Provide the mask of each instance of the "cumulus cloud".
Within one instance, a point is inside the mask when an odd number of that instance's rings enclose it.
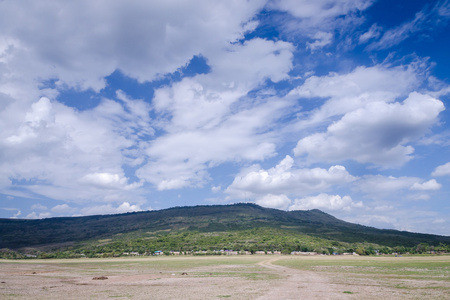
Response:
[[[384,195],[393,194],[401,190],[410,189],[415,183],[419,183],[420,179],[412,177],[396,177],[392,176],[372,175],[365,175],[355,184],[355,188],[356,188],[366,194],[372,194],[370,195],[379,194]]]
[[[432,173],[432,176],[445,176],[450,175],[450,162],[449,162],[445,164],[437,167],[436,168]]]
[[[35,204],[31,206],[31,210],[45,210],[49,209],[45,206],[41,204],[37,203],[38,204]]]
[[[367,45],[385,40],[388,46],[396,36],[400,40],[419,31],[433,13],[443,20],[449,15],[447,1],[393,30],[385,30],[375,24],[363,33],[356,27],[364,21],[363,11],[374,1],[352,0],[293,1],[289,0],[213,1],[127,1],[110,0],[70,2],[44,0],[37,2],[2,1],[0,5],[0,131],[0,193],[25,198],[62,200],[64,204],[32,207],[28,216],[36,218],[59,214],[101,214],[140,210],[153,191],[205,186],[215,180],[211,193],[225,191],[231,199],[249,199],[264,206],[286,209],[294,205],[327,205],[341,212],[358,205],[344,190],[349,186],[370,200],[403,192],[402,199],[428,199],[441,185],[434,180],[404,177],[352,177],[338,162],[350,159],[387,168],[400,165],[412,158],[414,142],[423,137],[436,122],[443,105],[439,100],[411,92],[427,84],[433,87],[435,97],[444,96],[449,87],[443,82],[439,83],[428,75],[428,63],[417,60],[408,65],[394,67],[386,63],[369,67],[358,67],[346,74],[331,73],[324,76],[311,76],[304,80],[294,75],[317,71],[313,65],[322,47],[330,48],[337,42],[355,41]],[[289,155],[273,168],[254,165],[241,171],[230,186],[216,178],[211,169],[225,163],[232,169],[261,162],[266,163],[292,149],[287,140],[298,142],[295,152],[298,166]],[[127,94],[127,83],[145,83],[145,99],[137,99]],[[355,62],[337,61],[330,54],[319,72],[332,65],[338,70],[347,68]],[[265,35],[266,12],[271,26],[279,35],[271,40],[259,37]],[[209,68],[206,73],[196,74],[194,57],[201,57]],[[88,103],[91,94],[93,102],[82,108],[73,97],[64,102],[69,93],[84,98],[81,102]],[[123,80],[122,90],[114,91],[118,73]],[[448,174],[442,165],[435,170],[436,176]],[[303,82],[286,97],[295,82]],[[307,163],[316,163],[321,167],[307,168]],[[337,46],[333,53],[340,54],[343,47]]]
[[[338,195],[331,195],[322,193],[316,196],[308,197],[294,200],[294,204],[289,207],[289,210],[303,210],[318,209],[335,211],[339,210],[343,210],[348,211],[355,207],[359,208],[363,207],[362,201],[355,203],[350,196],[346,196],[342,197]]]
[[[213,186],[212,185],[211,190],[213,193],[217,193],[221,191],[222,189],[223,188],[219,185],[220,186]]]
[[[206,164],[215,163],[220,154],[197,161],[196,153],[190,152],[182,159],[194,161],[191,172],[191,164],[181,164],[184,170],[172,170],[168,167],[180,162],[169,155],[165,161],[161,159],[159,150],[182,143],[191,136],[185,130],[194,129],[193,135],[205,143],[211,143],[211,137],[222,137],[215,148],[226,147],[221,153],[232,152],[227,159],[261,159],[274,154],[274,145],[261,136],[252,140],[251,135],[260,130],[262,121],[244,132],[240,139],[232,140],[233,133],[245,126],[244,116],[254,111],[247,110],[242,116],[230,111],[230,105],[266,80],[278,81],[285,79],[292,66],[292,46],[287,42],[255,39],[242,43],[236,43],[246,32],[255,28],[254,14],[263,7],[264,1],[233,2],[209,1],[207,6],[203,1],[173,3],[132,1],[126,4],[115,1],[65,3],[46,0],[38,6],[31,2],[25,6],[12,2],[1,3],[0,23],[6,26],[0,38],[2,73],[0,84],[2,102],[0,114],[2,157],[0,176],[0,186],[11,187],[11,180],[45,181],[47,185],[29,185],[25,189],[51,197],[67,200],[70,191],[79,189],[77,184],[92,187],[75,194],[75,199],[118,198],[118,190],[130,190],[140,186],[142,182],[129,183],[122,166],[140,167],[147,159],[150,163],[139,172],[145,180],[156,174],[164,174],[148,181],[163,189],[169,189],[195,185],[207,179]],[[139,82],[150,81],[176,71],[187,64],[196,55],[203,55],[212,69],[212,76],[204,76],[166,88],[174,95],[173,108],[163,107],[162,92],[157,92],[153,107],[138,99],[132,99],[119,89],[113,99],[103,99],[99,105],[90,110],[78,111],[56,101],[59,93],[71,89],[78,91],[89,89],[99,92],[105,85],[105,77],[117,70]],[[149,143],[155,132],[152,122],[162,132],[175,133],[165,138]],[[153,109],[168,119],[151,120],[149,112]],[[249,147],[241,157],[236,149],[241,141]],[[146,172],[154,163],[162,166],[162,171]],[[109,189],[105,196],[95,189]],[[223,126],[209,129],[226,119]],[[276,105],[269,105],[261,111],[273,109]],[[191,91],[190,97],[185,98],[184,91]],[[131,198],[141,196],[135,193]],[[204,106],[191,105],[200,103]]]
[[[181,81],[170,86],[159,89],[155,92],[154,109],[163,116],[156,125],[167,133],[153,140],[145,150],[150,160],[136,172],[138,176],[156,185],[159,190],[177,189],[189,186],[202,186],[208,179],[207,168],[227,161],[262,160],[275,154],[275,139],[270,129],[291,105],[288,101],[270,97],[253,102],[244,96],[267,79],[274,81],[285,79],[292,66],[292,44],[280,41],[276,42],[259,39],[255,39],[240,45],[231,45],[229,49],[207,59],[212,71],[205,75],[198,75],[192,78],[185,78]]]
[[[142,186],[142,183],[139,182],[131,184],[127,184],[128,178],[123,177],[119,174],[105,173],[91,173],[84,176],[80,179],[80,183],[93,186],[98,188],[105,189],[125,189],[127,190]]]
[[[44,130],[54,124],[55,118],[54,114],[52,111],[52,106],[49,99],[43,96],[38,102],[32,104],[30,112],[26,113],[24,123],[20,128],[17,135],[13,135],[7,138],[6,141],[12,144],[20,144],[30,139],[38,137],[40,130]]]
[[[313,36],[312,37],[315,41],[311,43],[308,42],[307,44],[307,48],[311,50],[312,52],[316,51],[316,50],[324,47],[332,42],[332,34],[330,33],[319,31]]]
[[[346,219],[349,222],[372,226],[383,229],[389,229],[406,230],[403,228],[399,228],[399,224],[402,224],[399,221],[399,217],[392,214],[378,214],[361,214],[357,216],[350,217]]]
[[[366,175],[354,182],[353,190],[358,191],[363,193],[364,197],[376,200],[377,201],[387,201],[430,200],[430,193],[441,189],[442,185],[440,184],[434,179],[426,181],[420,178],[414,177],[408,177],[404,176],[400,177],[376,175]],[[388,204],[375,204],[379,206],[384,206]]]
[[[167,114],[170,121],[166,119],[161,124],[164,130],[170,132],[203,128],[208,129],[218,125],[226,117],[230,116],[231,106],[237,102],[251,90],[261,84],[264,80],[269,79],[275,82],[286,79],[292,66],[293,48],[291,44],[280,41],[276,42],[260,39],[253,39],[241,45],[232,45],[228,48],[215,54],[208,58],[208,62],[212,69],[209,74],[196,76],[192,78],[185,78],[180,82],[168,87],[164,87],[155,91],[154,108],[158,113]]]
[[[40,213],[32,212],[26,216],[25,215],[25,219],[40,219],[49,218],[51,217],[51,213],[46,212],[44,213]]]
[[[277,10],[286,13],[281,19],[278,13],[275,18],[278,29],[289,39],[295,37],[296,43],[300,42],[306,46],[305,48],[310,50],[313,55],[318,50],[326,46],[332,45],[334,40],[339,41],[335,36],[343,36],[353,31],[356,24],[361,24],[364,20],[360,13],[372,5],[373,1],[349,0],[344,0],[340,1],[334,0],[323,0],[313,1],[303,0],[299,1],[291,0],[276,0],[274,1],[268,1],[266,8],[273,10]],[[331,56],[331,53],[326,54]]]
[[[433,222],[445,219],[445,214],[425,209],[418,209],[412,205],[406,206],[396,204],[382,211],[371,211],[370,209],[366,209],[366,211],[356,215],[345,217],[345,220],[349,222],[362,224],[379,228],[402,230],[413,232],[435,232],[435,234],[448,235],[448,226],[444,226],[448,221],[441,224]]]
[[[317,168],[309,169],[301,169],[294,166],[294,161],[291,156],[286,156],[279,164],[272,168],[267,170],[261,169],[257,166],[253,166],[253,170],[245,170],[235,177],[234,181],[225,191],[233,197],[244,198],[247,196],[256,197],[268,194],[280,195],[283,194],[299,196],[306,195],[315,192],[327,190],[333,186],[352,182],[356,179],[348,173],[345,167],[339,165],[333,166],[328,169]]]
[[[20,122],[15,128],[7,126],[0,134],[2,149],[2,155],[0,175],[0,182],[5,182],[3,188],[7,190],[11,183],[7,180],[29,180],[28,185],[23,186],[24,189],[55,199],[76,201],[104,197],[106,193],[92,189],[81,188],[81,185],[86,185],[109,188],[117,193],[117,189],[128,190],[139,186],[140,182],[127,184],[127,180],[123,175],[122,164],[132,164],[138,157],[139,153],[135,154],[127,151],[129,147],[134,146],[141,132],[151,132],[151,127],[143,121],[142,113],[149,112],[142,100],[133,100],[133,105],[140,105],[141,109],[128,109],[128,104],[105,99],[95,109],[80,112],[44,97],[31,105],[28,111],[20,112],[15,110],[14,114]],[[34,185],[35,181],[42,181],[48,183],[44,185]]]
[[[75,208],[71,207],[67,204],[60,204],[62,205],[57,205],[52,208],[51,210],[53,213],[66,215],[74,213],[77,211]]]
[[[370,163],[387,168],[400,166],[411,159],[414,148],[408,144],[424,135],[437,120],[439,113],[445,109],[442,102],[429,96],[416,93],[412,93],[401,103],[370,102],[364,107],[347,113],[338,121],[329,126],[326,132],[313,134],[300,140],[294,150],[295,156],[307,156],[308,161],[324,161],[335,162],[351,159],[363,163]]]
[[[39,4],[30,1],[25,5],[15,2],[2,3],[2,9],[0,15],[0,26],[5,29],[3,35],[10,38],[9,43],[20,50],[27,63],[33,63],[27,68],[50,78],[58,78],[58,84],[100,90],[105,84],[104,78],[118,68],[126,74],[143,81],[150,80],[160,75],[173,72],[185,64],[197,53],[210,53],[241,37],[251,26],[244,26],[263,5],[264,1],[250,1],[243,3],[239,1],[228,1],[226,4],[220,1],[209,1],[207,6],[204,1],[184,1],[180,2],[156,1],[149,2],[135,1],[102,1],[94,3],[90,1],[80,1],[68,3],[49,0],[45,0]],[[17,66],[22,67],[26,66],[17,62]]]
[[[431,179],[431,180],[421,183],[417,183],[417,181],[411,188],[411,190],[426,191],[432,190],[431,191],[435,190],[439,190],[442,186],[442,185],[438,183],[435,179]]]
[[[283,194],[279,195],[268,194],[259,198],[255,201],[258,205],[269,208],[281,209],[286,210],[291,203],[291,201],[287,196]]]
[[[371,102],[392,102],[401,97],[405,97],[420,84],[424,68],[422,62],[419,61],[408,65],[395,67],[389,67],[381,65],[376,65],[372,67],[367,67],[361,66],[348,73],[344,74],[331,73],[325,76],[312,76],[306,79],[304,83],[290,92],[291,96],[300,98],[301,100],[311,98],[321,98],[326,99],[325,103],[319,107],[311,111],[303,112],[299,121],[295,126],[300,130],[308,127],[320,125],[354,110],[364,107]]]
[[[281,102],[271,102],[259,107],[249,109],[229,115],[218,125],[210,129],[200,128],[190,131],[183,131],[171,133],[154,140],[146,150],[147,155],[152,159],[137,171],[138,176],[154,184],[161,190],[202,185],[209,176],[206,170],[209,166],[214,166],[227,161],[260,160],[274,155],[275,149],[274,138],[271,133],[265,130],[274,118],[278,118],[279,114],[286,106]]]
[[[117,207],[112,206],[114,205],[109,204],[97,206],[86,207],[80,210],[83,215],[95,215],[114,214],[118,214],[122,213],[131,212],[142,211],[142,209],[138,206],[140,205],[133,205],[128,202],[123,202],[122,204]]]

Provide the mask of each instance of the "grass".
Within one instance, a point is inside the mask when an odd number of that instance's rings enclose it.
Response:
[[[121,268],[126,267],[131,268],[158,268],[164,270],[174,270],[195,267],[202,267],[222,265],[252,265],[262,260],[265,257],[251,256],[181,256],[177,257],[171,256],[169,257],[163,256],[161,257],[133,257],[111,258],[91,258],[69,259],[32,260],[0,260],[0,267],[2,263],[15,264],[40,265],[44,264],[68,267],[91,269],[91,270],[109,268]]]
[[[450,280],[450,256],[418,257],[417,256],[403,257],[338,257],[317,257],[317,259],[295,259],[288,257],[277,261],[275,264],[299,269],[308,270],[334,272],[376,274],[394,275],[398,276],[405,275],[414,275],[426,277],[432,276]]]
[[[292,268],[320,274],[324,284],[329,283],[336,287],[336,292],[342,294],[356,294],[362,297],[368,290],[376,294],[381,290],[390,293],[394,292],[393,297],[405,295],[419,295],[433,299],[447,294],[450,290],[450,256],[408,257],[372,257],[318,256],[305,257],[283,256],[262,256],[230,256],[208,257],[187,256],[171,257],[135,257],[103,259],[39,260],[17,260],[0,261],[0,268],[16,274],[19,269],[25,274],[24,280],[41,280],[44,287],[56,285],[67,285],[68,280],[78,280],[83,276],[91,288],[109,283],[108,281],[92,284],[90,279],[95,276],[107,276],[114,280],[119,277],[124,279],[138,276],[137,282],[144,278],[149,280],[135,285],[123,284],[130,289],[125,292],[116,288],[116,283],[108,285],[109,290],[95,291],[105,297],[114,298],[131,298],[141,289],[146,290],[150,284],[154,290],[163,292],[173,278],[174,285],[182,277],[184,282],[211,282],[216,289],[210,292],[208,298],[232,298],[251,287],[259,287],[276,286],[285,282],[286,276],[291,270],[285,273],[285,269],[267,268],[271,264]],[[15,291],[19,291],[19,285],[14,289],[0,291],[0,297],[13,298]],[[180,288],[196,293],[189,284]],[[7,281],[7,271],[0,280]],[[50,295],[50,291],[40,291],[44,295]],[[163,279],[163,285],[156,282]],[[230,285],[228,289],[223,288],[226,284]],[[139,277],[142,273],[148,277]],[[37,275],[31,275],[35,270]],[[53,280],[58,278],[62,281]]]
[[[412,291],[422,292],[429,296],[435,291],[440,293],[444,293],[450,289],[449,285],[450,281],[450,256],[409,256],[407,257],[320,257],[304,259],[298,259],[286,257],[273,263],[275,264],[298,269],[325,273],[333,278],[334,283],[353,285],[366,286],[372,285],[395,290],[414,292]],[[342,293],[350,294],[354,292],[348,291]]]
[[[188,274],[193,276],[200,277],[238,277],[251,280],[270,280],[277,279],[281,278],[278,275],[270,273],[258,271],[259,270],[255,270],[255,272],[247,272],[250,270],[246,270],[230,272],[198,272],[190,273]]]

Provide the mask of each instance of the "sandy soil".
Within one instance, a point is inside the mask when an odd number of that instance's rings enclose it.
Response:
[[[189,262],[177,267],[152,264],[152,258],[145,258],[104,261],[87,260],[79,262],[51,261],[0,262],[0,299],[136,299],[309,299],[450,299],[450,285],[448,279],[438,282],[440,288],[432,289],[426,288],[437,282],[424,280],[400,282],[413,288],[399,288],[398,283],[394,284],[367,274],[352,275],[323,271],[308,271],[279,266],[274,264],[279,257],[260,256],[249,263],[238,263],[236,259],[223,258],[223,262],[205,266],[206,257],[201,261],[197,258],[182,258]]]

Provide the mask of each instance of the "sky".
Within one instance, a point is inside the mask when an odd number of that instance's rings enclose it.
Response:
[[[376,227],[450,236],[450,115],[448,109],[450,98],[450,0],[206,0],[122,1],[2,0],[0,4],[0,217],[29,219],[118,213],[163,209],[176,206],[210,205],[250,202],[266,207],[287,210],[319,209],[346,221]]]

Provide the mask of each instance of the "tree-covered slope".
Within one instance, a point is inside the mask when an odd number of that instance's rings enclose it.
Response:
[[[195,233],[234,232],[245,231],[247,235],[252,229],[265,228],[276,229],[277,234],[296,235],[306,235],[316,238],[349,243],[374,243],[379,245],[392,247],[397,246],[411,247],[420,243],[426,243],[430,245],[450,244],[450,237],[379,229],[345,222],[319,210],[299,211],[292,211],[288,212],[274,209],[263,208],[254,204],[236,204],[234,205],[223,205],[184,207],[179,207],[163,210],[131,213],[114,215],[105,215],[80,217],[53,218],[38,220],[8,219],[0,219],[0,248],[18,249],[24,247],[37,247],[51,244],[72,243],[78,243],[93,240],[110,239],[120,234],[132,234],[135,238],[162,231],[176,233],[197,232]]]

